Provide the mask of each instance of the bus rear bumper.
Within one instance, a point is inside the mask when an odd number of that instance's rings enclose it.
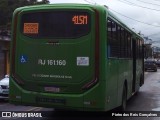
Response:
[[[9,95],[10,99],[9,98],[10,103],[15,104],[27,105],[31,106],[46,107],[58,109],[67,109],[85,111],[105,111],[105,99],[103,94],[100,94],[102,87],[100,87],[100,84],[95,85],[95,86],[86,92],[82,94],[64,94],[42,93],[30,91],[27,91],[25,90],[14,82],[14,80],[10,79],[10,91]]]

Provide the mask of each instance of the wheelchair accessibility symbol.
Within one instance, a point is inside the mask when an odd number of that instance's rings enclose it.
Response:
[[[20,62],[22,63],[26,63],[27,61],[27,56],[25,55],[21,55],[20,58]]]

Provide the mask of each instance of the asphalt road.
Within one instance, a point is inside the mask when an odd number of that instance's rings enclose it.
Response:
[[[157,72],[150,71],[146,72],[145,73],[145,81],[144,85],[140,88],[139,92],[128,101],[127,106],[127,111],[130,112],[138,111],[139,114],[150,114],[148,113],[157,114],[159,116],[160,116],[160,70],[159,68]],[[124,117],[125,118],[120,118],[123,120],[160,120],[160,117]]]
[[[130,99],[127,103],[127,108],[126,115],[132,113],[136,115],[137,110],[138,111],[137,115],[138,114],[142,112],[142,114],[149,113],[147,112],[152,113],[157,112],[154,114],[159,114],[160,116],[160,70],[159,68],[157,72],[153,72],[149,71],[150,72],[145,72],[145,83],[140,89],[138,93]],[[42,112],[49,111],[50,114],[52,114],[52,118],[18,118],[16,117],[11,119],[16,120],[67,120],[91,120],[89,119],[100,120],[102,119],[107,120],[160,120],[160,117],[115,117],[109,118],[103,114],[106,114],[104,113],[96,113],[96,115],[92,116],[92,114],[87,115],[86,113],[78,112],[74,112],[70,111],[66,112],[55,112],[54,109],[48,108],[37,107],[29,106],[18,106],[11,104],[8,103],[8,101],[0,101],[0,111],[20,111],[33,112],[37,113],[36,112],[44,111]],[[12,118],[0,118],[0,120],[9,120]]]
[[[133,96],[128,102],[127,109],[127,111],[160,111],[160,70],[159,68],[158,72],[145,72],[145,83],[140,89],[137,95]]]

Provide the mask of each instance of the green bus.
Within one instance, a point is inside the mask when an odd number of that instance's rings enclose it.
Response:
[[[12,29],[11,56],[10,88],[9,97],[10,103],[15,104],[49,107],[57,109],[67,109],[85,111],[107,111],[120,106],[123,111],[126,107],[127,100],[137,92],[144,82],[143,40],[140,36],[130,29],[104,6],[83,4],[48,4],[50,5],[28,6],[19,8],[15,10],[13,14]]]

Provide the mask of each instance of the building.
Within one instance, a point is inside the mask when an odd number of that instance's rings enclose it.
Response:
[[[144,58],[148,59],[146,58],[152,58],[152,49],[151,45],[153,44],[144,44]]]
[[[4,35],[0,34],[0,79],[5,78],[3,77],[7,74],[9,74],[9,52],[10,42],[11,40],[9,35],[2,36]]]
[[[154,46],[152,48],[153,53],[153,57],[159,59],[160,59],[160,47]]]

